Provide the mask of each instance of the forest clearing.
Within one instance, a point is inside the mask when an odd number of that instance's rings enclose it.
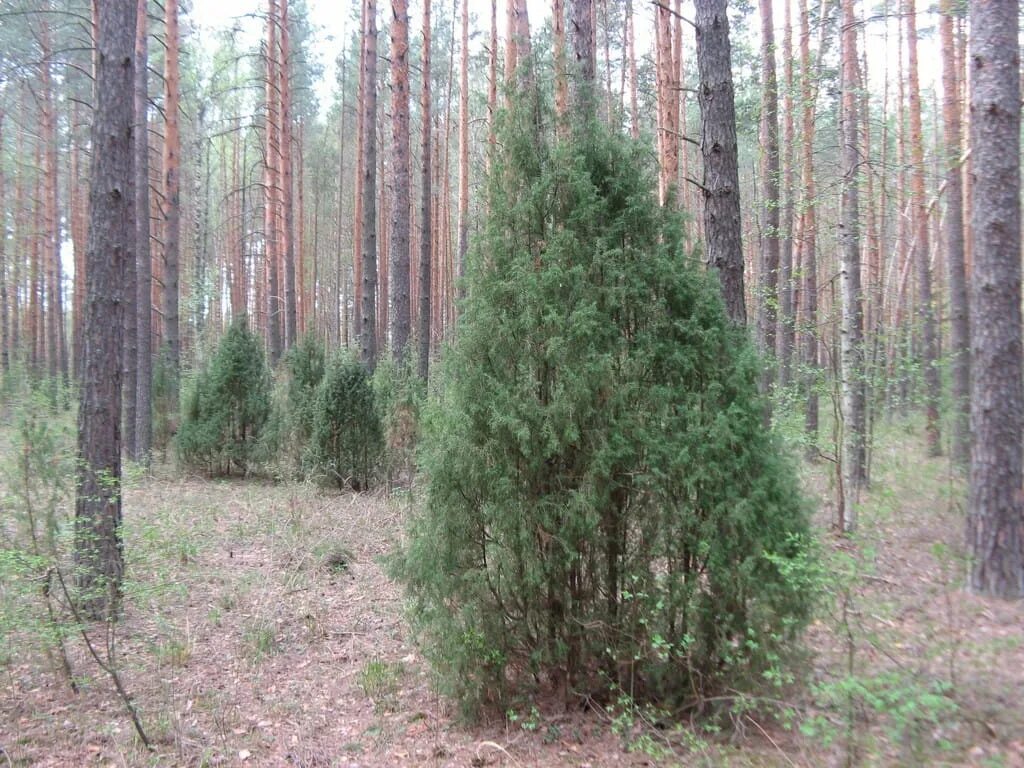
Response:
[[[569,712],[549,701],[526,704],[512,717],[494,717],[475,727],[459,723],[451,707],[432,690],[428,668],[411,641],[402,614],[401,588],[385,574],[381,562],[401,536],[407,495],[325,493],[310,486],[180,478],[157,465],[153,478],[132,479],[126,498],[126,541],[134,598],[118,632],[125,680],[157,745],[153,755],[141,749],[110,686],[75,646],[72,665],[84,675],[80,694],[74,695],[27,635],[8,637],[3,652],[0,741],[14,765],[550,766],[806,766],[845,765],[851,749],[858,765],[1024,766],[1024,670],[1023,605],[971,596],[963,591],[962,484],[949,478],[948,460],[924,458],[913,433],[902,425],[889,425],[877,448],[878,482],[863,506],[863,531],[854,545],[831,534],[827,510],[818,515],[827,559],[837,569],[824,606],[807,635],[808,657],[794,669],[797,681],[772,693],[779,700],[736,714],[736,729],[715,733],[687,723],[680,732],[645,721],[644,714],[575,707]],[[828,509],[828,467],[820,463],[803,467],[805,486]]]
[[[0,0],[0,768],[22,766],[804,766],[1024,766],[1024,325],[1022,317],[1020,3],[882,0],[457,0]]]

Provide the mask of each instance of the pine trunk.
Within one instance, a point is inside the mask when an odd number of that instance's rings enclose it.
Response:
[[[363,34],[362,93],[361,115],[363,124],[362,158],[361,167],[362,176],[361,193],[362,202],[361,241],[361,299],[359,327],[360,359],[369,371],[373,372],[377,361],[377,310],[376,303],[377,281],[377,167],[376,144],[377,80],[377,45],[376,0],[363,0],[364,26]]]
[[[704,162],[703,192],[705,203],[705,236],[708,262],[718,273],[728,316],[738,325],[746,326],[746,304],[744,292],[744,265],[741,238],[738,162],[734,96],[731,69],[731,52],[726,0],[696,0],[696,33],[699,82],[698,95],[702,118],[701,146]]]
[[[79,398],[75,525],[75,556],[82,613],[89,618],[110,621],[117,617],[124,561],[121,534],[121,436],[120,432],[124,309],[124,275],[129,260],[134,257],[134,199],[128,195],[132,182],[132,140],[134,120],[134,46],[137,8],[133,2],[98,3],[96,102],[93,118],[90,194],[91,203],[87,265],[84,370]]]
[[[908,45],[908,76],[912,177],[912,192],[914,200],[914,257],[917,268],[918,308],[921,320],[922,352],[925,393],[927,447],[930,455],[941,455],[940,431],[938,408],[941,390],[938,366],[929,243],[929,209],[925,187],[925,173],[920,87],[919,83],[915,0],[907,0],[905,13]]]
[[[391,339],[393,357],[396,363],[404,365],[411,329],[410,304],[410,271],[411,227],[410,222],[411,200],[409,73],[409,24],[407,0],[392,0],[393,18],[391,31],[392,37],[391,57],[392,79],[392,123],[394,194],[390,245]],[[468,11],[464,11],[464,16],[468,18]]]
[[[970,120],[971,171],[974,197],[972,206],[973,264],[970,326],[972,334],[971,428],[972,440],[967,540],[970,557],[970,587],[974,592],[1006,598],[1024,598],[1024,508],[1021,434],[1024,430],[1024,403],[1022,397],[1021,251],[1020,112],[1021,99],[1018,39],[1018,3],[1014,0],[993,0],[970,4],[971,113]]]
[[[780,166],[778,124],[778,89],[775,59],[775,42],[772,0],[760,0],[760,10],[762,34],[762,107],[760,131],[761,159],[761,193],[762,201],[760,295],[758,318],[759,336],[762,352],[766,357],[774,354],[776,345],[776,332],[779,279],[781,213],[780,208]],[[770,364],[763,374],[762,390],[767,391],[773,379]]]
[[[953,406],[952,433],[952,457],[958,466],[967,467],[970,457],[970,434],[969,425],[970,403],[970,348],[967,285],[965,270],[962,167],[961,111],[954,31],[954,0],[941,0],[940,32],[943,61],[943,132],[945,148],[946,212],[943,221],[949,285],[950,307],[950,347]]]
[[[172,411],[176,411],[178,399],[178,377],[180,369],[179,294],[180,226],[180,161],[179,102],[180,88],[178,0],[165,0],[166,49],[165,60],[165,125],[163,170],[164,176],[164,240],[165,248],[164,255],[163,332],[168,364],[172,378],[170,388]]]
[[[423,21],[423,50],[421,104],[422,121],[421,132],[421,185],[420,225],[422,229],[420,239],[419,273],[418,371],[420,379],[428,380],[430,361],[431,325],[431,278],[433,257],[432,198],[431,139],[432,131],[431,108],[431,0],[424,0]],[[496,83],[493,65],[496,59],[496,46],[492,34],[492,45],[491,58],[492,66],[490,98],[496,99]],[[492,20],[495,4],[492,0]]]

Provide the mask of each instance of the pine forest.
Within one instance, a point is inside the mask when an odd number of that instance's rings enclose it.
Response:
[[[1021,286],[1021,6],[1008,0],[113,0],[0,0],[0,766],[38,766],[807,766],[1024,766],[1024,328]]]

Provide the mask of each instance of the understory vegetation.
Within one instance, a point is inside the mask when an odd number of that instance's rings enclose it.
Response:
[[[388,495],[344,493],[293,480],[194,479],[167,463],[127,474],[124,530],[127,560],[123,619],[110,628],[76,620],[56,579],[70,572],[72,423],[45,403],[19,396],[20,405],[6,407],[0,434],[3,450],[3,537],[0,558],[0,743],[16,766],[49,761],[78,763],[88,755],[130,763],[214,764],[246,752],[260,765],[349,754],[359,763],[441,764],[483,758],[496,765],[601,765],[625,750],[662,765],[964,764],[1010,766],[1019,754],[1024,714],[1012,692],[1024,685],[1019,606],[972,596],[962,590],[965,559],[961,536],[963,485],[946,460],[923,456],[920,422],[887,416],[878,422],[873,460],[877,479],[863,501],[861,533],[851,538],[832,534],[835,475],[826,459],[797,466],[803,496],[819,509],[809,528],[820,541],[816,559],[773,564],[792,584],[817,595],[798,654],[762,667],[758,677],[735,677],[704,698],[657,703],[642,685],[609,685],[607,696],[571,696],[571,705],[519,677],[516,691],[474,725],[458,724],[448,699],[433,694],[438,678],[406,624],[402,586],[386,573],[410,511],[429,503],[430,486],[417,483]],[[83,630],[104,663],[110,663],[134,704],[156,753],[143,749],[115,688],[81,639]],[[636,682],[673,649],[658,644],[650,630],[647,656],[633,661]],[[624,612],[647,597],[623,598]],[[790,425],[789,412],[776,412],[780,425]]]

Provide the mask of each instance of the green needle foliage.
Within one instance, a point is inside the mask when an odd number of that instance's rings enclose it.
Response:
[[[408,543],[395,565],[410,594],[413,625],[445,692],[456,696],[470,713],[483,704],[499,704],[539,683],[560,692],[608,698],[619,688],[639,700],[682,707],[718,690],[751,681],[772,664],[807,616],[808,522],[790,464],[762,425],[763,404],[757,388],[758,363],[744,332],[727,321],[718,287],[684,245],[679,216],[658,205],[653,193],[655,178],[648,150],[596,124],[574,127],[572,142],[549,143],[539,134],[532,109],[514,108],[505,115],[493,168],[484,231],[472,250],[457,340],[443,363],[444,385],[426,414],[422,467],[427,485],[425,505],[411,520]]]
[[[325,375],[325,349],[316,333],[308,332],[300,338],[299,342],[289,351],[286,358],[289,376],[288,383],[288,398],[297,438],[302,445],[307,442],[312,432],[316,409],[317,390]]]
[[[235,471],[246,472],[256,456],[260,435],[270,413],[270,379],[260,338],[248,329],[246,319],[242,317],[234,321],[220,343],[214,356],[206,368],[199,373],[184,402],[182,424],[176,439],[179,455],[186,464],[213,474],[229,474]]]
[[[379,466],[383,449],[383,430],[377,410],[371,381],[364,367],[349,354],[342,351],[331,360],[317,396],[312,438],[308,454],[311,467],[315,475],[342,488],[349,486],[358,491],[368,489],[373,482]]]

